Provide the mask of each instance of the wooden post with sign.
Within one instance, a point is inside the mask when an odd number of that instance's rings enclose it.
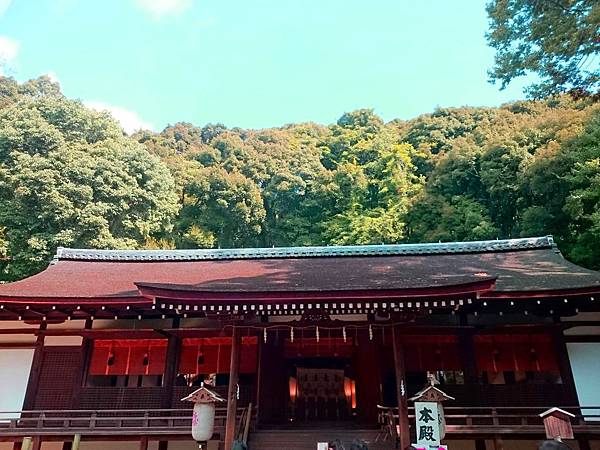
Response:
[[[571,420],[575,415],[556,407],[543,412],[540,416],[543,420],[547,439],[551,439],[561,441],[564,439],[574,439],[574,435]]]
[[[429,386],[420,391],[413,397],[409,400],[414,401],[415,409],[416,439],[416,448],[422,447],[428,449],[441,447],[441,441],[445,436],[445,421],[442,402],[448,400],[454,400],[454,398],[446,394],[435,386],[436,379],[431,375],[429,375]]]

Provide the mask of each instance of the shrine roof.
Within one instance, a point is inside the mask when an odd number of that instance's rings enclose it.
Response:
[[[495,288],[482,296],[499,296],[520,293],[585,291],[600,292],[600,273],[582,268],[564,259],[554,244],[551,236],[535,238],[451,243],[243,249],[219,250],[86,250],[61,248],[48,268],[37,275],[12,283],[0,285],[0,300],[70,299],[142,298],[138,286],[152,286],[166,289],[205,292],[313,292],[361,290],[403,290],[475,285],[482,281],[496,280]]]

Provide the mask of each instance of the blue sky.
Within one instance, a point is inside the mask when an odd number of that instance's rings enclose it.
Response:
[[[0,53],[4,73],[23,81],[47,72],[57,79],[67,97],[78,98],[96,108],[110,108],[126,127],[144,126],[159,130],[169,123],[188,121],[198,125],[218,121],[230,126],[260,128],[305,121],[332,123],[344,112],[359,108],[372,108],[386,120],[411,118],[433,110],[436,106],[495,105],[522,98],[522,82],[502,91],[487,82],[487,70],[493,63],[493,52],[486,44],[484,36],[488,24],[483,0],[73,0],[0,0]]]

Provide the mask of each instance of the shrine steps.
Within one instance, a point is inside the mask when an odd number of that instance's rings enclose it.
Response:
[[[375,442],[378,434],[378,430],[342,429],[309,429],[305,430],[262,430],[253,432],[249,437],[249,450],[317,450],[317,442],[327,442],[337,439],[342,442],[346,450],[350,450],[352,442],[356,440],[362,440],[366,442],[369,450],[391,450],[395,448],[394,442],[389,439],[382,442]]]

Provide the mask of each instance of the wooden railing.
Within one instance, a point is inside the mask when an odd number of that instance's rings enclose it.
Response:
[[[0,412],[0,436],[14,436],[47,435],[62,436],[77,434],[92,436],[107,436],[112,435],[137,436],[186,435],[191,433],[192,409],[150,409],[142,410],[49,410]],[[539,414],[548,408],[514,407],[482,408],[444,407],[448,434],[468,434],[489,435],[511,433],[519,434],[544,433],[544,428]],[[575,433],[600,435],[600,406],[596,407],[560,407],[576,415],[572,422]],[[237,408],[238,420],[241,432],[247,436],[249,425],[255,415],[256,407],[249,417],[247,408]],[[215,435],[219,437],[223,434],[226,417],[226,407],[217,407],[215,419]],[[397,409],[380,407],[380,417],[383,421],[392,416],[397,420]],[[414,408],[409,408],[410,424],[414,423]]]
[[[445,407],[444,411],[447,434],[502,434],[506,433],[529,434],[533,433],[538,434],[545,432],[543,422],[539,415],[551,407],[501,407],[493,408],[471,407]],[[572,421],[575,433],[600,434],[600,406],[580,407],[561,407],[560,408],[575,415]],[[385,425],[392,416],[396,422],[398,421],[397,408],[379,407],[379,418],[380,424]],[[414,424],[414,408],[410,407],[409,412],[409,422]]]
[[[71,435],[77,433],[85,435],[162,435],[191,434],[192,409],[158,409],[136,410],[127,410],[47,410],[25,411],[0,411],[0,436],[53,435]],[[215,418],[215,434],[220,435],[224,431],[226,416],[226,408],[217,407]],[[237,414],[240,418],[245,408],[238,408]]]

